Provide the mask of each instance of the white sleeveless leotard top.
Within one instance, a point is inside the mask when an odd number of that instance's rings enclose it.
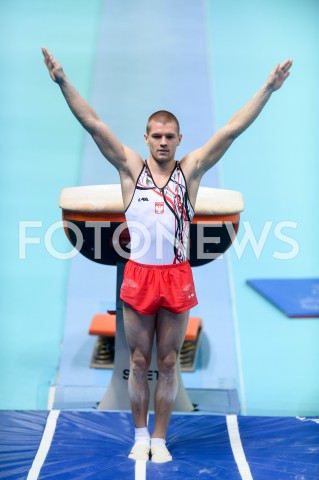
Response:
[[[190,222],[194,215],[194,210],[189,200],[185,178],[179,163],[177,162],[165,186],[161,188],[157,187],[154,181],[146,160],[137,180],[133,196],[125,212],[126,219],[131,238],[131,251],[130,258],[139,263],[153,265],[177,264],[187,259]]]

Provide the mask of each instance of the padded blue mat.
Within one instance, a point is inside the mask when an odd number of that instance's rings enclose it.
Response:
[[[310,317],[319,317],[319,278],[313,278],[311,279],[257,279],[247,280],[247,284],[249,285],[262,295],[286,315],[291,318]]]
[[[137,471],[135,462],[127,458],[133,436],[133,430],[130,413],[122,412],[83,411],[45,412],[25,411],[0,412],[0,478],[13,480],[26,479],[36,454],[39,464],[39,452],[43,446],[42,434],[47,430],[46,421],[53,412],[57,417],[57,422],[52,431],[52,441],[49,442],[47,454],[43,456],[41,468],[38,475],[29,476],[31,480],[52,478],[61,480],[102,479],[180,479],[196,479],[207,480],[213,478],[226,480],[249,479],[263,479],[282,480],[294,479],[313,480],[319,478],[319,419],[308,418],[272,417],[230,417],[207,415],[173,415],[168,432],[168,446],[173,456],[173,461],[165,464],[144,463],[144,471]],[[229,425],[229,418],[238,428],[240,435],[237,442],[232,441],[232,434]],[[243,452],[241,462],[237,463],[236,450],[241,441]],[[237,465],[246,462],[249,474],[245,474]],[[151,430],[154,419],[151,415],[149,424]]]

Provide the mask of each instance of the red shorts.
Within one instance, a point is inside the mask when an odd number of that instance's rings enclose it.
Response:
[[[181,313],[190,309],[198,304],[193,279],[191,268],[187,260],[179,264],[165,265],[148,265],[138,263],[132,260],[128,260],[124,270],[124,276],[120,294],[120,298],[141,314],[150,315],[155,313],[161,308],[166,309],[175,314]]]

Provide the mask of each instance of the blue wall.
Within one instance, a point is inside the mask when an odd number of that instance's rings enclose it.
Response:
[[[26,2],[22,0],[5,0],[0,3],[0,35],[1,75],[0,86],[1,157],[0,198],[3,226],[0,241],[2,260],[0,275],[1,291],[0,316],[0,408],[47,408],[48,385],[54,380],[59,358],[59,352],[64,316],[68,264],[51,256],[44,245],[44,237],[48,226],[61,219],[61,212],[57,205],[60,191],[65,185],[76,185],[78,180],[83,138],[83,133],[66,109],[58,88],[51,80],[42,59],[41,46],[49,46],[58,58],[68,63],[70,73],[78,77],[78,89],[88,97],[93,64],[98,23],[101,4],[100,0],[68,2],[34,0]],[[27,237],[40,236],[40,245],[26,245],[26,256],[24,260],[19,258],[19,225],[20,221],[35,221],[44,222],[42,228],[27,228]],[[56,250],[69,251],[61,229],[52,236],[52,244]]]
[[[249,222],[258,240],[267,222],[272,222],[269,234],[258,259],[249,244],[239,260],[233,248],[231,256],[233,270],[244,383],[243,402],[248,414],[269,415],[319,414],[319,391],[318,376],[319,354],[318,345],[319,319],[290,320],[244,284],[247,278],[293,278],[318,276],[318,256],[317,249],[319,228],[316,220],[318,204],[317,186],[319,169],[318,156],[319,93],[317,83],[319,68],[317,49],[319,42],[318,20],[319,16],[319,3],[311,0],[259,1],[244,0],[240,2],[226,1],[208,1],[210,52],[212,63],[213,93],[217,126],[223,125],[238,108],[245,103],[264,81],[268,73],[278,62],[291,57],[294,61],[290,78],[281,90],[275,93],[257,121],[232,147],[221,162],[225,188],[237,189],[243,192],[245,205],[239,239],[242,240],[245,230],[243,221]],[[274,226],[283,221],[295,222],[296,228],[286,228],[281,231],[299,245],[299,253],[291,259],[281,260],[274,258],[274,251],[288,253],[292,247],[275,237]]]

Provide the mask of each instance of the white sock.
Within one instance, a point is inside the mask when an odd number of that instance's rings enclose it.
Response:
[[[135,428],[135,443],[141,443],[145,444],[150,445],[150,435],[147,427],[137,427],[139,428]]]
[[[166,443],[166,440],[162,438],[151,438],[151,446],[158,445],[164,445],[165,447]]]

